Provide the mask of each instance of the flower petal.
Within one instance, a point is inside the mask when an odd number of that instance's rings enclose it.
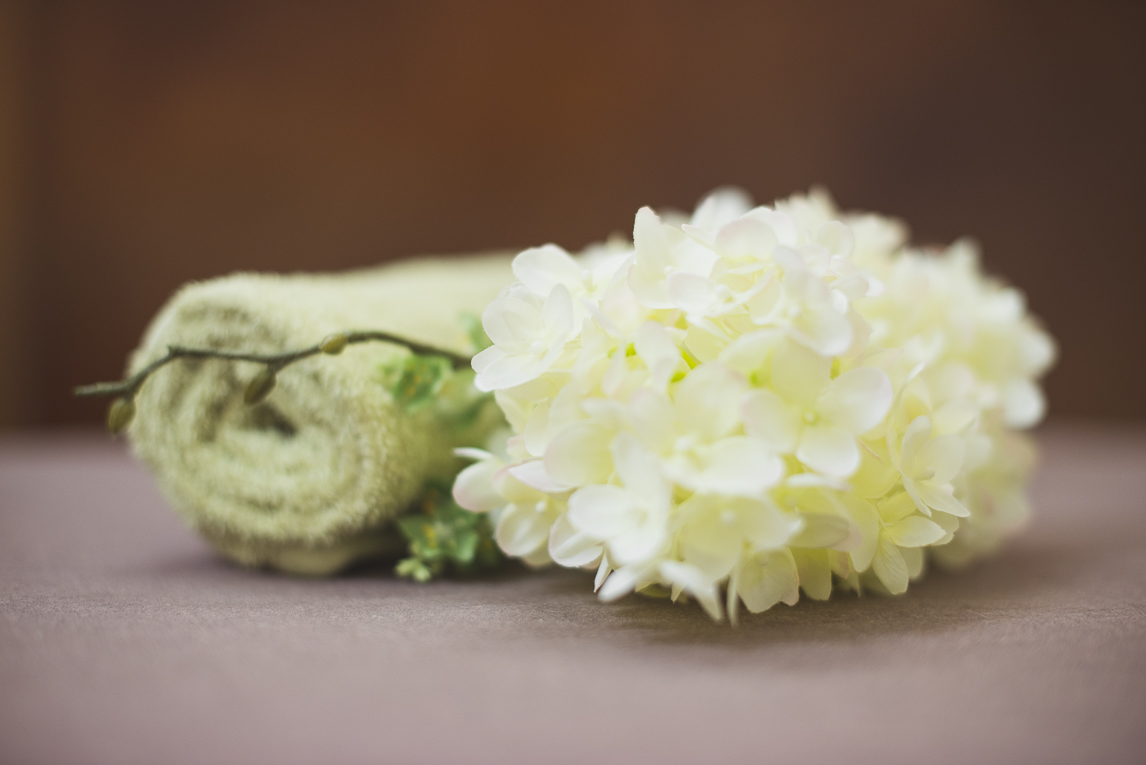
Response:
[[[592,563],[602,556],[603,548],[599,540],[595,539],[592,535],[579,531],[571,525],[566,514],[562,514],[552,525],[549,538],[548,551],[551,558],[560,565],[568,567],[581,567]]]
[[[932,544],[942,538],[947,532],[933,521],[919,515],[911,515],[892,524],[885,529],[885,534],[896,545],[902,547],[920,547]]]
[[[550,442],[545,452],[545,467],[551,477],[568,486],[581,486],[605,482],[613,470],[609,447],[613,432],[596,423],[584,420],[575,423],[559,432]]]
[[[886,523],[893,523],[913,514],[917,509],[913,499],[908,492],[899,492],[886,499],[881,499],[877,504],[880,517]]]
[[[670,252],[672,244],[667,235],[666,228],[652,209],[646,206],[637,211],[634,222],[634,243],[637,254],[638,262],[659,270],[663,273],[663,269],[671,265]]]
[[[722,513],[718,507],[700,514],[688,522],[680,536],[681,554],[685,562],[698,568],[713,581],[717,581],[728,575],[740,557],[743,541],[739,527],[722,523]]]
[[[637,354],[649,370],[650,377],[657,390],[664,390],[677,370],[685,367],[680,350],[662,326],[656,322],[648,321],[639,329],[634,338],[634,344]]]
[[[536,456],[542,456],[548,443],[550,430],[549,425],[550,421],[549,412],[551,404],[551,400],[546,400],[537,404],[529,414],[524,428],[518,428],[518,432],[523,432],[525,446],[529,453]]]
[[[613,569],[608,559],[607,552],[601,556],[600,564],[594,578],[594,592],[598,591]]]
[[[935,485],[947,484],[959,473],[966,457],[966,442],[962,437],[950,434],[931,439],[919,449],[915,459],[915,475],[919,476],[926,471],[931,473],[922,475]]]
[[[852,335],[851,325],[845,315],[832,305],[832,293],[820,279],[807,271],[793,270],[787,272],[783,280],[784,293],[789,302],[801,310],[791,321],[790,333],[793,338],[818,353],[828,356],[838,355],[846,351],[851,343]]]
[[[789,247],[797,247],[799,240],[799,230],[794,220],[788,214],[765,207],[757,207],[745,215],[747,217],[764,222],[770,227],[780,244]]]
[[[830,378],[831,359],[820,355],[810,349],[790,340],[784,340],[778,344],[773,357],[772,370],[772,381],[775,392],[786,401],[806,407],[811,407],[817,399]]]
[[[729,186],[716,189],[705,197],[697,206],[691,218],[691,225],[706,231],[715,231],[739,218],[749,211],[752,203],[749,195],[741,189]]]
[[[932,516],[932,520],[944,530],[944,536],[932,543],[932,546],[939,546],[949,543],[953,538],[960,525],[959,517],[945,512],[941,512]]]
[[[525,349],[542,327],[540,301],[524,300],[511,294],[494,300],[484,309],[482,319],[483,327],[487,335],[494,344],[501,346],[508,352],[519,352]]]
[[[827,600],[831,593],[831,569],[827,550],[815,550],[802,549],[791,551],[797,565],[800,586],[807,595],[816,600]]]
[[[674,394],[678,418],[685,431],[697,434],[703,441],[712,442],[727,434],[740,424],[739,400],[747,385],[740,375],[717,363],[708,363],[695,368],[677,385]]]
[[[638,586],[642,586],[649,581],[654,568],[646,564],[638,564],[620,567],[609,574],[598,590],[598,598],[604,602],[611,602],[629,593]]]
[[[706,466],[698,476],[699,490],[736,496],[755,497],[774,485],[783,477],[784,463],[765,444],[757,439],[741,436],[731,436],[720,440],[713,445],[706,456]]]
[[[920,482],[916,487],[921,500],[932,509],[958,517],[968,517],[970,513],[968,509],[948,492],[926,482]]]
[[[553,522],[558,514],[544,502],[539,502],[537,506],[510,504],[502,511],[495,533],[496,540],[503,551],[509,556],[522,557],[531,554],[546,543]]]
[[[600,540],[608,540],[632,528],[639,520],[636,515],[637,509],[629,492],[617,486],[596,484],[581,488],[572,494],[568,501],[568,521],[576,530],[588,533]]]
[[[647,560],[663,552],[669,540],[667,531],[663,523],[658,518],[646,518],[645,520],[607,541],[610,559],[622,565]]]
[[[643,449],[634,437],[627,433],[621,433],[614,438],[610,447],[616,472],[627,490],[644,507],[667,511],[671,498],[671,488],[661,474],[659,461]]]
[[[932,413],[933,427],[935,433],[939,434],[960,433],[972,425],[979,414],[979,407],[971,400],[967,398],[958,398],[946,402]]]
[[[691,325],[686,332],[684,345],[694,358],[702,363],[712,361],[718,358],[722,350],[727,343],[726,339],[718,337],[708,330],[696,325]]]
[[[878,545],[880,527],[879,514],[875,506],[870,502],[853,495],[845,494],[842,500],[850,515],[852,522],[859,532],[861,539],[860,545],[848,551],[853,569],[858,572],[863,572],[870,566]]]
[[[837,545],[848,538],[852,523],[846,518],[828,513],[804,512],[799,515],[803,523],[802,529],[789,540],[790,546],[802,548],[829,548]]]
[[[854,246],[854,236],[848,226],[837,220],[832,220],[821,224],[817,227],[814,238],[815,243],[825,248],[831,255],[846,258],[850,257]]]
[[[561,283],[553,287],[542,308],[541,315],[542,322],[547,338],[552,345],[563,345],[568,338],[573,328],[573,307],[571,294],[568,288]]]
[[[855,436],[845,430],[834,427],[816,425],[803,427],[795,455],[800,461],[813,470],[831,476],[842,478],[852,475],[859,466],[860,456]]]
[[[1029,380],[1023,379],[1013,381],[1006,386],[1003,391],[1003,400],[1004,420],[1007,426],[1016,429],[1025,429],[1038,423],[1044,415],[1046,406],[1042,392],[1036,384]]]
[[[889,592],[893,594],[900,594],[906,591],[908,584],[908,576],[907,565],[899,549],[891,540],[881,537],[879,545],[872,562],[872,569]]]
[[[527,249],[515,257],[512,266],[514,276],[534,293],[543,297],[547,296],[557,284],[563,284],[571,290],[580,289],[582,282],[581,274],[584,269],[562,248],[553,244],[548,244],[541,247]]]
[[[883,371],[869,367],[860,367],[844,373],[832,381],[825,387],[816,404],[816,410],[822,418],[832,425],[855,435],[864,433],[876,426],[885,416],[891,403],[893,393],[890,381]]]
[[[549,474],[542,459],[534,459],[522,462],[508,468],[508,473],[521,482],[544,493],[557,494],[566,492],[574,487],[556,480]]]
[[[919,449],[929,440],[932,428],[930,419],[924,415],[914,418],[903,435],[897,465],[904,473],[910,476],[915,476],[914,467]],[[889,436],[888,441],[889,446],[894,444]],[[892,454],[894,461],[896,455]]]
[[[766,328],[749,332],[738,337],[722,349],[718,357],[719,361],[735,371],[747,376],[752,372],[762,367],[765,361],[782,336],[778,330]]]
[[[672,406],[663,395],[643,387],[636,391],[631,398],[629,410],[632,430],[644,446],[654,453],[662,455],[671,449],[675,435],[673,425],[674,414]]]
[[[706,277],[681,271],[668,274],[665,281],[668,296],[674,307],[682,309],[688,313],[703,316],[712,315],[721,305],[720,299],[716,296],[715,287]]]
[[[740,598],[751,613],[761,613],[781,601],[798,585],[798,576],[796,563],[790,551],[785,549],[775,551],[759,553],[746,561],[740,572],[738,591]]]
[[[669,297],[663,269],[654,268],[644,263],[638,262],[631,266],[627,276],[627,282],[632,295],[643,306],[652,309],[669,309],[674,307],[672,301]]]
[[[845,353],[852,343],[853,331],[847,316],[829,306],[818,310],[807,310],[792,322],[790,332],[791,337],[816,352],[829,357]]]
[[[669,560],[661,562],[658,568],[660,573],[671,583],[684,589],[698,601],[713,620],[718,621],[723,618],[723,613],[715,583],[707,578],[699,569],[682,562]]]
[[[792,409],[775,393],[766,389],[753,389],[744,395],[741,402],[741,410],[745,431],[750,435],[761,440],[769,447],[778,453],[793,453],[798,445],[802,424],[799,413]]]
[[[922,573],[925,562],[922,548],[900,547],[899,550],[905,562],[909,581],[915,581]]]
[[[476,373],[480,376],[483,371],[496,361],[506,358],[509,354],[504,349],[497,346],[493,345],[477,353],[471,360],[471,366]]]
[[[855,473],[850,476],[850,482],[853,489],[859,496],[868,499],[876,499],[885,495],[900,479],[900,474],[891,463],[888,456],[881,447],[882,443],[878,441],[875,445],[860,441],[860,465]]]
[[[778,243],[778,238],[769,225],[761,220],[748,217],[737,220],[723,227],[716,237],[716,251],[723,258],[734,261],[755,259],[762,260],[770,255]]]
[[[768,503],[741,498],[734,501],[734,507],[738,510],[739,524],[745,537],[754,551],[777,549],[788,543],[795,532],[802,527],[801,521],[792,515],[780,512]]]
[[[493,477],[503,466],[500,460],[489,459],[468,466],[457,475],[452,490],[453,497],[459,506],[474,512],[484,512],[506,505],[506,499],[494,488]]]
[[[479,390],[485,392],[512,388],[534,380],[547,370],[547,358],[530,355],[507,355],[502,354],[500,358],[493,356],[482,358],[484,367],[475,377],[474,386]],[[477,356],[482,356],[490,351],[499,350],[495,345]],[[493,359],[489,364],[484,363],[489,358]]]
[[[474,447],[458,447],[453,449],[453,454],[457,457],[474,461],[480,461],[494,458],[495,455],[487,450]]]

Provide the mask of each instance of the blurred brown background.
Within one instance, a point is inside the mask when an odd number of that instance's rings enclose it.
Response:
[[[969,233],[984,243],[987,268],[1020,284],[1061,343],[1061,361],[1048,382],[1053,414],[1140,418],[1146,415],[1144,337],[1146,24],[1141,4],[857,3],[812,4],[570,3],[0,2],[0,424],[7,427],[96,421],[104,403],[70,399],[73,384],[115,378],[151,315],[181,282],[239,270],[344,269],[405,255],[557,242],[571,248],[626,229],[640,204],[688,208],[714,185],[738,183],[765,201],[823,182],[843,205],[898,214],[910,222],[918,240],[944,242]]]

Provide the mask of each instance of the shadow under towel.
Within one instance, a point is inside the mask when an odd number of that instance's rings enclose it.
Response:
[[[130,432],[135,452],[151,469],[170,503],[222,554],[240,563],[311,575],[331,574],[357,559],[382,553],[399,543],[385,528],[386,523],[412,503],[428,479],[453,474],[452,435],[427,412],[412,415],[393,400],[382,380],[383,365],[410,351],[400,346],[379,342],[350,345],[339,356],[315,355],[284,368],[269,399],[253,407],[244,404],[243,390],[262,365],[213,359],[177,361],[156,372],[136,397],[137,413]],[[478,314],[512,279],[508,255],[490,254],[458,258],[426,258],[368,270],[330,275],[238,275],[185,286],[159,311],[130,362],[129,374],[165,354],[168,344],[257,353],[283,352],[312,345],[335,331],[379,330],[431,346],[463,353],[472,351],[461,314]]]

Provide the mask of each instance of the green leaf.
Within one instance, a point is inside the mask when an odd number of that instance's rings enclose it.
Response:
[[[397,403],[405,408],[408,413],[413,414],[433,404],[436,396],[440,392],[453,371],[452,366],[448,359],[440,356],[423,356],[410,354],[383,368],[387,388]]]
[[[503,556],[493,539],[493,528],[487,515],[466,510],[455,503],[447,485],[434,483],[427,487],[417,510],[397,520],[398,528],[406,539],[410,556],[397,564],[396,574],[424,582],[449,572],[468,576],[478,570],[496,567],[502,562]]]
[[[471,312],[464,312],[459,315],[459,319],[462,324],[473,347],[475,354],[489,347],[493,344],[484,330],[480,317]]]
[[[413,578],[415,581],[422,582],[429,581],[433,575],[431,571],[422,561],[415,557],[410,557],[399,562],[396,567],[396,573],[400,576]]]

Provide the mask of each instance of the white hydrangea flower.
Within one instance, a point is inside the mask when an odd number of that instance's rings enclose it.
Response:
[[[879,502],[877,507],[879,528],[876,547],[871,562],[871,570],[890,593],[897,594],[906,591],[909,579],[910,567],[904,551],[939,543],[948,533],[936,520],[918,514],[914,498],[902,492]],[[910,558],[915,553],[907,553]]]
[[[521,558],[532,565],[541,565],[548,562],[547,543],[552,526],[564,510],[563,498],[546,493],[524,482],[514,475],[514,465],[507,465],[508,456],[500,456],[478,449],[456,449],[458,456],[478,460],[458,474],[453,489],[453,497],[462,508],[477,512],[492,512],[496,514],[495,538],[501,548],[509,555]],[[510,446],[510,451],[520,453],[520,443]]]
[[[636,215],[632,243],[612,241],[574,256],[553,244],[527,250],[514,260],[515,283],[487,308],[482,320],[493,345],[474,359],[478,388],[494,391],[513,431],[503,455],[466,451],[476,462],[458,474],[454,494],[463,507],[497,514],[497,540],[506,552],[532,562],[596,568],[595,588],[603,601],[661,587],[696,600],[714,619],[736,619],[741,602],[752,614],[806,596],[826,599],[834,588],[900,593],[923,572],[927,555],[954,565],[992,548],[1027,515],[1023,489],[1030,467],[1030,449],[1015,430],[1037,423],[1045,408],[1037,380],[1053,362],[1055,345],[1028,314],[1021,293],[982,276],[974,248],[962,241],[939,253],[910,249],[903,224],[877,215],[841,213],[822,190],[758,208],[739,190],[725,188],[704,199],[688,221],[642,209]]]
[[[755,388],[745,396],[742,403],[742,413],[745,430],[781,453],[791,454],[814,471],[840,478],[849,477],[859,467],[860,455],[857,437],[878,425],[888,411],[892,397],[892,388],[887,375],[879,369],[864,367],[853,369],[831,380],[831,360],[794,343],[784,342],[778,346],[772,361],[772,388]]]
[[[660,457],[661,470],[678,485],[690,491],[747,497],[760,496],[783,477],[785,466],[764,441],[737,433],[741,428],[739,405],[748,385],[736,372],[716,363],[711,363],[695,368],[675,387],[673,401],[649,389],[636,391],[630,399],[629,428],[651,452]]]
[[[930,517],[932,509],[965,518],[970,512],[954,497],[952,482],[959,473],[966,457],[966,442],[955,434],[944,434],[933,437],[931,420],[924,415],[914,419],[903,436],[897,460],[894,453],[892,459],[901,474],[903,487],[921,513]]]
[[[488,391],[510,388],[529,382],[550,369],[574,334],[575,325],[572,298],[568,287],[558,282],[543,299],[526,290],[514,287],[491,303],[482,314],[483,327],[494,344],[474,357],[475,385],[479,390]]]
[[[649,560],[663,553],[669,542],[667,523],[672,503],[672,487],[661,473],[658,462],[642,448],[632,436],[622,433],[613,440],[611,450],[619,484],[590,484],[579,489],[569,497],[568,521],[571,527],[604,543],[612,561],[620,565]]]

